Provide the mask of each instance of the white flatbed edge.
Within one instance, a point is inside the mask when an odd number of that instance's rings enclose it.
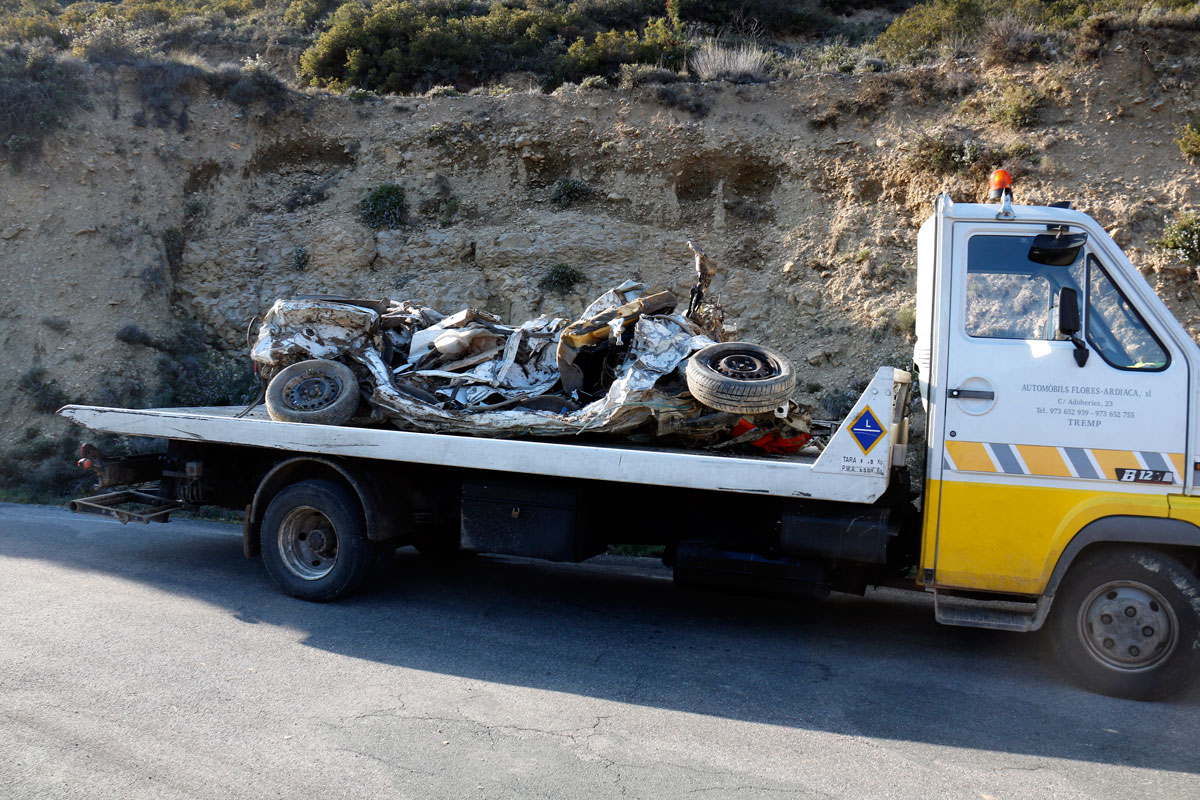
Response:
[[[278,422],[253,416],[234,418],[240,408],[178,409],[123,409],[73,405],[61,409],[58,414],[89,429],[117,434],[249,446],[304,453],[662,486],[786,497],[795,497],[871,503],[887,488],[888,469],[875,472],[845,471],[841,451],[855,443],[843,425],[820,456],[748,457],[612,445],[577,444],[551,441],[488,438],[382,429]],[[886,424],[891,415],[892,381],[892,369],[882,367],[848,418],[855,419],[874,392],[877,417]],[[890,452],[890,430],[876,446],[882,455]]]

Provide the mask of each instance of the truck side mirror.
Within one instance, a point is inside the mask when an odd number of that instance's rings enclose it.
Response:
[[[1060,333],[1068,338],[1075,346],[1073,353],[1078,366],[1083,367],[1086,363],[1090,352],[1083,341],[1079,338],[1078,334],[1081,329],[1079,298],[1077,290],[1071,287],[1062,287],[1059,293],[1059,313],[1058,328]]]
[[[1060,290],[1059,301],[1059,314],[1058,329],[1061,334],[1068,337],[1073,337],[1080,331],[1081,325],[1077,290],[1070,287],[1064,287]]]

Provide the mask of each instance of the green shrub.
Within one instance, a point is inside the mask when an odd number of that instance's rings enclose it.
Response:
[[[559,208],[566,208],[578,201],[586,199],[593,194],[593,190],[584,182],[573,178],[561,178],[553,184],[550,201]]]
[[[620,31],[612,30],[598,34],[590,41],[582,37],[576,39],[556,64],[556,75],[561,80],[579,81],[594,75],[615,76],[625,64],[646,64],[658,66],[661,72],[674,71],[663,67],[682,67],[689,48],[686,39],[680,30],[671,26],[665,19],[659,18],[650,21],[640,35],[635,31]]]
[[[796,62],[801,70],[809,70],[826,72],[854,73],[858,67],[861,55],[858,49],[851,46],[844,38],[836,37],[831,40],[802,48],[796,57]]]
[[[446,227],[451,225],[460,208],[460,202],[458,198],[451,196],[449,197],[439,198],[439,206],[437,210],[437,222],[440,227]]]
[[[44,137],[57,128],[61,128],[74,110],[86,103],[86,93],[78,67],[43,49],[14,45],[0,48],[0,153],[8,159],[11,170],[19,170],[26,160],[40,152]]]
[[[337,7],[338,0],[291,0],[284,15],[284,21],[293,27],[302,30],[309,30],[321,19]]]
[[[113,17],[101,17],[86,24],[72,42],[72,53],[90,63],[111,71],[119,66],[130,65],[151,54],[152,49],[147,32],[138,29],[126,20]]]
[[[69,44],[69,36],[62,28],[58,18],[63,6],[52,0],[8,0],[0,3],[0,42],[17,42],[32,43],[41,40],[52,42],[55,47],[62,48]]]
[[[612,86],[608,82],[603,76],[595,75],[583,79],[580,83],[580,88],[584,90],[611,90]]]
[[[302,246],[298,246],[294,250],[292,255],[291,266],[294,271],[304,271],[308,266],[310,262],[310,255],[306,248]]]
[[[1200,128],[1195,122],[1190,122],[1177,129],[1177,136],[1174,141],[1179,147],[1181,152],[1190,163],[1196,163],[1200,158]]]
[[[989,20],[982,29],[979,46],[984,64],[988,66],[997,65],[1009,65],[1034,61],[1047,57],[1053,52],[1050,35],[1037,30],[1029,22],[1009,13],[1009,15]]]
[[[950,131],[935,129],[921,134],[916,141],[911,157],[916,168],[927,169],[938,175],[950,175],[978,171],[979,167],[991,161],[993,152],[979,140],[957,134]]]
[[[401,186],[391,183],[384,183],[371,190],[359,205],[361,219],[367,226],[377,229],[385,228],[392,229],[400,227],[404,224],[407,212],[405,194]]]
[[[114,337],[119,341],[129,344],[147,347],[156,348],[160,346],[157,340],[137,325],[132,323],[128,323],[117,330]]]
[[[773,34],[818,34],[837,25],[834,16],[811,0],[673,0],[678,16],[685,23],[700,23],[719,29],[738,23]]]
[[[700,87],[692,84],[682,85],[670,85],[658,84],[647,87],[644,91],[648,93],[651,99],[663,105],[683,111],[689,112],[699,118],[705,117],[711,109],[711,101],[705,97]]]
[[[257,395],[258,379],[244,357],[224,355],[193,339],[185,344],[184,349],[158,355],[157,366],[160,382],[150,400],[154,407],[180,407],[246,405]]]
[[[34,366],[24,372],[18,379],[17,386],[18,390],[30,396],[35,410],[44,414],[53,414],[63,406],[69,404],[71,400],[55,379],[49,377],[46,369],[39,366]]]
[[[234,80],[225,93],[226,99],[246,109],[258,102],[262,102],[271,116],[283,110],[289,97],[289,91],[284,83],[270,71],[270,67],[261,56],[244,58],[239,70],[230,77]],[[221,81],[219,77],[210,77],[207,83],[214,88],[220,88]]]
[[[1182,258],[1189,266],[1200,266],[1200,215],[1194,214],[1184,214],[1165,228],[1163,236],[1155,243],[1160,247],[1176,257]]]
[[[462,89],[486,84],[512,72],[529,72],[549,82],[578,81],[591,75],[612,76],[622,63],[679,63],[687,49],[683,33],[662,19],[649,19],[641,30],[606,30],[585,15],[594,7],[577,3],[567,7],[551,4],[516,7],[501,3],[485,4],[461,0],[384,0],[371,6],[351,0],[332,13],[327,28],[300,57],[300,72],[308,82],[340,91],[356,87],[387,93],[421,91],[441,85]]]
[[[79,436],[77,431],[70,431],[56,437],[44,433],[35,427],[29,427],[0,457],[0,499],[11,502],[55,503],[72,496],[89,493],[89,485],[94,483],[94,477],[75,466],[78,453]]]
[[[1165,11],[1183,11],[1196,8],[1195,0],[925,0],[899,15],[875,42],[880,53],[893,62],[917,63],[939,55],[946,49],[973,44],[982,38],[985,59],[992,63],[1004,64],[1040,58],[1052,53],[1050,33],[1075,31],[1076,49],[1080,55],[1096,55],[1115,26],[1134,27],[1146,20],[1154,24],[1155,15]]]
[[[164,230],[160,236],[164,250],[164,255],[167,263],[172,271],[177,271],[181,265],[187,238],[179,228],[172,227]]]
[[[688,79],[684,76],[672,70],[649,64],[621,64],[619,71],[619,87],[627,90],[642,86],[655,84],[659,85],[679,82]]]
[[[190,89],[194,86],[207,82],[208,76],[203,69],[195,65],[168,59],[138,59],[133,65],[137,78],[138,91],[144,110],[149,113],[154,124],[159,127],[167,127],[173,124],[179,132],[187,131],[190,121],[187,109],[190,103]]]
[[[993,3],[988,0],[928,0],[901,14],[879,37],[875,44],[883,56],[894,62],[916,63],[934,56],[945,41],[956,39],[965,40],[974,36],[987,19]]]
[[[1045,96],[1023,84],[1011,84],[1004,87],[998,101],[992,103],[988,117],[993,121],[1013,129],[1018,129],[1032,125],[1037,121],[1038,113],[1045,102]]]
[[[538,287],[544,291],[551,292],[561,295],[566,294],[585,278],[584,274],[576,268],[565,263],[559,263],[550,267],[539,281]]]

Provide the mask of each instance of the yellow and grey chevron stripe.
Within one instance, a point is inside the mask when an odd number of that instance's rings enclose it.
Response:
[[[945,466],[949,469],[962,471],[1060,477],[1071,477],[1102,480],[1119,480],[1118,470],[1163,471],[1167,473],[1163,482],[1181,484],[1186,462],[1184,454],[1141,451],[962,441],[945,442]]]

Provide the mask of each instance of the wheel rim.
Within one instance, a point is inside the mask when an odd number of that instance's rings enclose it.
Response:
[[[321,410],[333,404],[342,391],[342,383],[336,377],[317,372],[308,372],[288,380],[283,387],[282,398],[285,404],[291,409],[303,411]]]
[[[1078,633],[1090,655],[1108,668],[1128,672],[1141,672],[1154,668],[1169,657],[1177,645],[1178,625],[1173,609],[1160,593],[1145,584],[1131,581],[1114,581],[1096,588],[1081,606],[1078,617]]]
[[[303,580],[317,580],[328,575],[336,563],[338,550],[337,532],[331,522],[320,510],[306,506],[294,509],[286,515],[278,529],[278,550],[285,568]]]
[[[741,380],[759,380],[772,377],[778,373],[778,368],[767,358],[760,354],[744,351],[736,351],[724,355],[712,362],[711,366],[715,371],[724,376]]]

